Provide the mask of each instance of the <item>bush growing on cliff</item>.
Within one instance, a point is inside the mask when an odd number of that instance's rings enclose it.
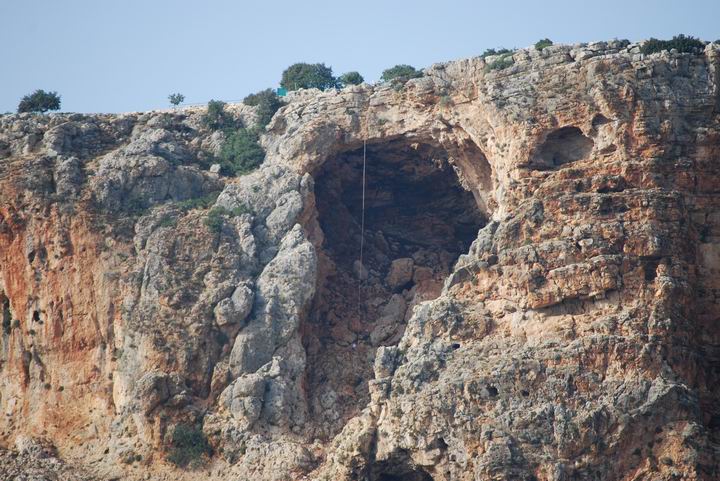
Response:
[[[241,122],[235,119],[232,115],[225,111],[225,102],[211,100],[208,104],[207,114],[203,117],[203,123],[212,130],[222,130],[225,136],[217,161],[220,165],[220,172],[224,175],[239,175],[247,173],[255,169],[264,161],[265,153],[259,143],[259,136],[262,127],[249,129],[242,127]],[[268,121],[269,109],[273,108],[267,100],[260,100],[267,95],[256,95],[250,99],[251,104],[256,102],[267,110],[261,110],[262,119]]]
[[[266,89],[247,96],[242,100],[245,105],[257,107],[257,126],[263,129],[268,125],[274,115],[284,104],[278,95],[271,89]]]
[[[546,38],[544,38],[535,43],[534,47],[536,48],[534,49],[541,51],[545,48],[553,45],[553,43],[550,39]]]
[[[363,83],[364,79],[360,73],[356,71],[353,71],[345,73],[339,77],[339,82],[342,86],[353,85],[359,85]]]
[[[203,464],[207,457],[212,456],[212,450],[202,430],[197,427],[184,424],[177,424],[173,431],[170,444],[171,446],[167,458],[170,462],[181,468],[197,468]]]
[[[486,58],[490,56],[509,54],[513,53],[513,51],[509,49],[505,48],[493,49],[495,48],[490,48],[486,50],[481,54],[481,58],[485,59]]]
[[[490,71],[497,70],[501,70],[509,67],[514,64],[514,59],[511,51],[502,55],[498,58],[487,64],[484,69],[486,73]]]
[[[47,92],[40,89],[23,97],[20,102],[17,109],[18,113],[31,112],[36,112],[43,113],[52,110],[56,110],[60,109],[61,101],[61,97],[54,91]]]
[[[206,209],[212,206],[218,198],[220,191],[215,191],[200,197],[192,198],[177,202],[177,205],[181,210],[185,212],[198,208],[202,209]]]
[[[644,54],[650,54],[668,50],[676,49],[679,53],[695,53],[701,51],[705,48],[705,43],[697,38],[691,36],[687,36],[683,34],[679,34],[670,40],[660,40],[653,38],[651,38],[644,43],[641,48],[641,52]]]
[[[218,100],[210,100],[207,107],[207,111],[202,121],[206,127],[212,130],[222,130],[240,127],[240,122],[235,119],[232,115],[225,110],[226,103]]]
[[[225,140],[222,146],[219,158],[222,173],[226,175],[241,175],[250,172],[259,166],[264,161],[265,153],[263,149],[259,144],[259,132],[255,129],[240,128],[234,131],[227,131]]]
[[[249,212],[249,210],[246,206],[242,206],[229,210],[221,206],[216,206],[211,209],[204,221],[205,226],[213,232],[217,233],[221,232],[226,217],[235,217]]]
[[[337,87],[337,80],[333,75],[331,67],[327,67],[324,63],[309,64],[307,63],[296,63],[287,68],[282,74],[280,85],[289,91],[300,89],[317,88],[322,90]]]
[[[220,207],[213,207],[207,215],[204,221],[205,226],[212,232],[217,233],[221,232],[224,221],[224,208]]]
[[[386,82],[389,81],[405,82],[410,79],[422,77],[423,75],[422,71],[416,69],[410,65],[400,64],[383,71],[381,76],[381,80]]]

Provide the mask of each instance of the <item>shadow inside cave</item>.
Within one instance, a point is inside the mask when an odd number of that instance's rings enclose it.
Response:
[[[367,145],[363,263],[359,263],[363,193],[363,148],[342,153],[326,161],[314,175],[317,212],[323,239],[319,251],[318,289],[310,312],[302,329],[307,355],[306,386],[311,417],[323,416],[326,430],[315,435],[331,436],[351,417],[369,402],[367,381],[372,378],[372,366],[377,346],[396,344],[402,335],[413,306],[420,302],[436,298],[459,255],[466,252],[487,220],[474,195],[462,187],[455,170],[448,162],[448,153],[441,148],[425,143],[415,143],[403,138]],[[483,172],[490,172],[485,158],[475,146],[464,159],[475,157]]]

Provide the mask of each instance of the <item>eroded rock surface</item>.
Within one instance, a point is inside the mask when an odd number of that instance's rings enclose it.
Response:
[[[640,54],[637,46],[611,42],[516,51],[512,67],[490,71],[481,57],[435,65],[408,83],[352,86],[339,92],[299,92],[273,119],[261,141],[269,154],[261,169],[240,178],[222,177],[211,166],[223,136],[205,129],[198,110],[119,115],[0,116],[0,298],[3,326],[0,348],[0,440],[7,447],[50,443],[62,458],[101,479],[426,480],[715,480],[720,478],[720,343],[718,285],[720,266],[720,49],[710,44],[702,54]],[[173,428],[179,424],[200,428],[214,450],[203,468],[183,471],[165,461]],[[2,453],[0,467],[36,458]],[[223,208],[219,223],[206,222],[212,204]],[[253,110],[237,106],[233,114],[251,123]]]

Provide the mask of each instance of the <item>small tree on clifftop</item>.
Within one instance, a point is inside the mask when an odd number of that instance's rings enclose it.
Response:
[[[339,83],[344,86],[351,85],[358,85],[362,83],[364,79],[360,73],[356,71],[353,71],[342,74],[339,78]]]
[[[548,38],[544,38],[535,43],[535,46],[534,44],[535,49],[541,51],[545,48],[553,45],[553,41]]]
[[[61,98],[55,91],[46,92],[40,89],[32,93],[23,97],[20,102],[18,108],[18,113],[29,112],[38,112],[43,113],[52,110],[60,110]]]
[[[416,69],[410,65],[400,64],[388,69],[384,70],[381,77],[381,81],[399,81],[403,82],[413,78],[418,78],[423,75],[422,71]]]
[[[185,96],[183,94],[177,93],[173,93],[168,96],[168,99],[170,103],[173,107],[176,107],[181,104],[185,100]]]
[[[334,88],[337,84],[337,79],[333,76],[331,67],[327,67],[322,63],[311,64],[305,63],[296,63],[287,68],[282,74],[280,85],[289,91],[300,89],[316,88],[323,90],[330,88]]]
[[[652,38],[644,42],[641,48],[641,52],[644,54],[650,54],[660,52],[666,50],[668,51],[674,49],[681,53],[701,53],[705,47],[705,43],[697,38],[691,36],[687,36],[683,34],[675,35],[671,40],[660,40]]]

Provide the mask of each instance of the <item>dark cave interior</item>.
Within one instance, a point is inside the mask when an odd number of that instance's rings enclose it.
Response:
[[[462,188],[445,150],[426,143],[416,143],[401,138],[367,146],[366,164],[365,219],[363,263],[359,262],[361,236],[363,148],[349,151],[327,160],[315,175],[315,191],[318,220],[324,237],[319,253],[319,274],[318,289],[312,308],[302,329],[308,358],[306,385],[311,416],[324,416],[327,428],[316,436],[331,436],[351,417],[357,414],[369,401],[368,380],[373,378],[372,366],[377,346],[397,344],[416,303],[437,297],[458,256],[466,252],[486,219],[472,193]]]

